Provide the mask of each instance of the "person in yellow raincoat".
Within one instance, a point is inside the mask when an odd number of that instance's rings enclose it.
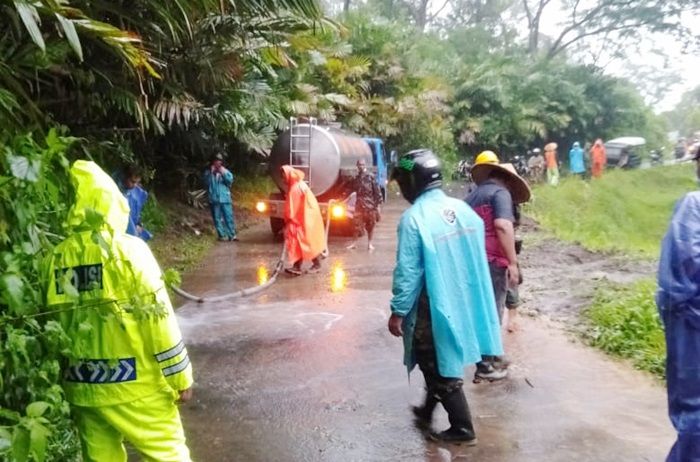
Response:
[[[291,268],[285,269],[289,274],[302,275],[301,266],[304,260],[312,260],[312,266],[308,272],[318,272],[321,266],[320,261],[321,254],[326,248],[325,232],[322,215],[317,201],[313,193],[304,181],[304,172],[285,165],[281,168],[283,176],[288,187],[286,196],[285,211],[285,238],[288,260],[294,262]]]
[[[65,364],[63,386],[79,432],[84,461],[125,462],[128,458],[123,443],[124,438],[148,461],[173,462],[190,462],[190,457],[176,402],[189,400],[193,382],[192,367],[157,263],[146,243],[140,239],[126,234],[129,212],[128,203],[112,179],[96,163],[79,160],[71,168],[71,179],[77,196],[66,222],[67,238],[54,248],[46,263],[46,301],[48,309],[59,311],[59,321],[72,341],[72,350]]]

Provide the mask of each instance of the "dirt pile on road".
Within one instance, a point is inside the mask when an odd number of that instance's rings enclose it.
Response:
[[[524,239],[523,251],[519,257],[525,281],[521,287],[522,306],[523,312],[544,315],[554,320],[569,323],[576,323],[581,310],[589,305],[597,286],[603,281],[621,284],[632,283],[644,277],[654,276],[657,262],[632,259],[619,255],[591,252],[578,245],[563,242],[546,233],[532,219],[524,218],[520,233]]]

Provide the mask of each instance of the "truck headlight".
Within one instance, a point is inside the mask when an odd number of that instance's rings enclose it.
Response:
[[[331,207],[331,217],[334,219],[341,219],[345,217],[346,215],[346,211],[344,206],[342,205],[336,204]]]
[[[264,213],[266,212],[268,208],[267,203],[263,201],[258,201],[260,202],[257,202],[255,207],[258,212],[260,213]]]

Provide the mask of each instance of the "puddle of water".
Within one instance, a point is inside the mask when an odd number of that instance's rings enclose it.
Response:
[[[268,270],[266,266],[261,264],[257,267],[256,274],[257,272],[257,277],[258,285],[262,285],[269,281],[269,274]]]
[[[341,261],[336,261],[333,265],[331,273],[331,292],[337,293],[344,291],[347,285],[347,275],[343,268]]]

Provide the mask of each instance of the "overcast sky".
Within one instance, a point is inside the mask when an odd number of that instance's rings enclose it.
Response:
[[[668,68],[681,78],[681,82],[671,88],[662,100],[655,104],[654,108],[657,113],[673,109],[679,103],[683,93],[700,85],[700,64],[697,51],[693,54],[683,54],[681,44],[673,37],[656,34],[647,38],[639,46],[641,53],[634,51],[633,59],[638,63],[662,70]],[[560,30],[559,19],[564,14],[560,8],[556,6],[544,10],[541,33],[556,36]],[[606,71],[614,75],[626,76],[625,67],[630,64],[622,60],[612,60],[603,58],[599,64],[605,64]],[[685,25],[694,29],[696,34],[700,28],[700,14],[685,13],[682,18]],[[653,52],[654,49],[662,52],[661,56]],[[556,0],[557,5],[561,5],[560,1]]]

